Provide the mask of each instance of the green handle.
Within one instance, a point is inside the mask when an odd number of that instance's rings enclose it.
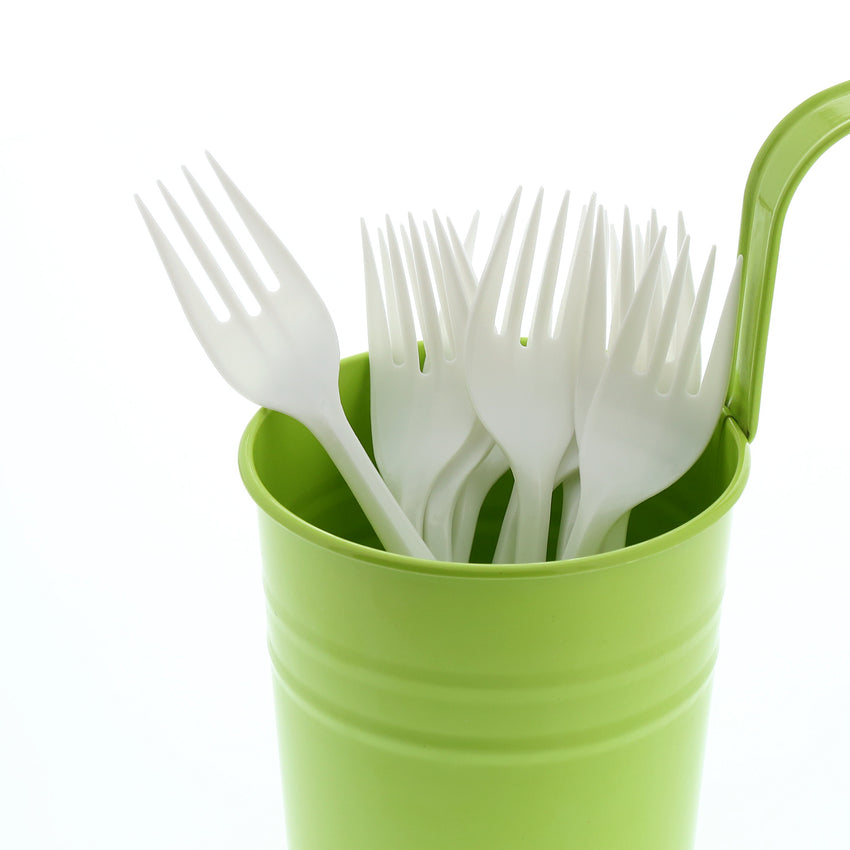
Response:
[[[755,435],[758,421],[768,329],[783,222],[791,197],[805,174],[821,154],[850,131],[850,82],[845,82],[816,94],[798,106],[781,121],[766,140],[753,163],[745,190],[738,252],[743,256],[743,273],[737,332],[727,407],[751,443]]]

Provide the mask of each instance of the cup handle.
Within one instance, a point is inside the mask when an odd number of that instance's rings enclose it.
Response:
[[[732,371],[726,407],[751,443],[757,428],[769,322],[782,228],[790,200],[803,177],[822,153],[850,132],[850,80],[822,91],[802,103],[786,116],[771,133],[755,158],[745,189],[738,251],[743,257],[742,285]]]

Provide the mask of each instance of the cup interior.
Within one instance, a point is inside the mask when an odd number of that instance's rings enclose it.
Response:
[[[320,444],[303,424],[280,413],[264,410],[256,416],[243,439],[242,457],[252,468],[254,484],[265,490],[265,496],[294,516],[337,537],[378,549],[382,548],[356,500]],[[746,477],[747,444],[735,422],[724,416],[700,459],[678,482],[635,508],[630,515],[627,547],[669,532],[701,516],[726,495],[737,498]],[[373,458],[370,419],[368,355],[360,354],[342,361],[340,375],[340,392],[346,414],[369,455]],[[490,563],[512,486],[512,478],[508,472],[491,490],[482,508],[470,559],[472,563]],[[552,559],[557,538],[561,494],[559,489],[554,494],[548,553]]]

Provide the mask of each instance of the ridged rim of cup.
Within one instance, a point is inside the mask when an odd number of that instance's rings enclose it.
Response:
[[[289,510],[274,498],[260,478],[253,461],[253,447],[256,436],[266,419],[274,412],[262,407],[253,417],[244,431],[239,448],[239,469],[245,486],[257,505],[274,520],[306,541],[359,561],[407,571],[457,577],[515,578],[582,574],[590,571],[615,568],[646,558],[679,545],[712,525],[728,512],[738,499],[746,483],[750,465],[749,447],[746,438],[734,419],[727,415],[723,426],[731,426],[738,449],[738,462],[729,486],[709,507],[690,520],[665,533],[619,550],[570,560],[520,564],[469,563],[426,560],[388,552],[342,538],[316,527]]]

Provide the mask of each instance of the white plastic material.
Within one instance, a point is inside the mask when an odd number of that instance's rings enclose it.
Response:
[[[633,236],[629,211],[627,207],[624,212],[621,244],[602,209],[598,216],[595,238],[591,235],[592,249],[587,289],[592,292],[590,308],[583,326],[589,329],[585,338],[584,367],[577,378],[575,411],[577,436],[583,433],[589,407],[597,388],[611,346],[618,336],[625,316],[634,296],[635,283],[647,270],[652,248],[659,236],[657,217],[654,210],[644,238],[637,226]],[[662,365],[661,390],[670,386],[676,366],[676,357],[684,341],[695,297],[693,279],[688,254],[689,245],[682,215],[679,214],[677,247],[684,283],[678,302],[675,328],[669,356]],[[580,493],[577,441],[561,466],[564,489],[558,551],[563,552],[576,518]],[[647,366],[650,349],[658,336],[663,308],[673,282],[666,252],[662,252],[659,269],[660,285],[656,287],[638,359],[641,369]],[[628,511],[608,530],[600,551],[610,551],[625,546],[629,515]],[[699,346],[695,352],[689,386],[692,392],[698,391],[701,374],[701,356]],[[610,328],[607,344],[605,337],[605,310],[606,288],[610,311]],[[610,265],[610,277],[605,269],[606,255]],[[606,248],[606,237],[610,232],[610,243]],[[585,310],[586,302],[582,300],[581,311]],[[585,250],[591,255],[589,244]]]
[[[694,369],[712,281],[715,251],[711,251],[685,334],[671,362],[669,356],[682,294],[686,287],[687,243],[685,239],[656,331],[652,332],[652,306],[658,289],[665,231],[660,231],[641,280],[609,352],[605,354],[605,292],[590,285],[585,312],[578,392],[592,395],[583,421],[576,421],[581,483],[579,507],[574,526],[559,556],[566,559],[598,552],[609,529],[631,508],[675,482],[693,465],[705,448],[716,425],[729,380],[742,264],[740,256],[731,281],[703,379],[694,391]],[[652,341],[648,347],[643,343],[649,334]]]
[[[424,529],[426,508],[438,475],[475,429],[478,420],[467,393],[462,346],[473,282],[465,284],[441,221],[435,216],[436,240],[426,222],[423,226],[425,244],[411,215],[408,222],[409,234],[401,228],[402,241],[407,260],[407,274],[394,227],[387,217],[386,236],[379,230],[378,238],[383,270],[383,291],[365,222],[361,222],[365,271],[370,365],[372,437],[376,461],[385,480],[418,532]],[[422,368],[407,278],[409,274],[425,352]],[[450,548],[432,545],[438,558],[451,559]],[[432,272],[426,259],[426,246],[431,259]]]
[[[594,235],[594,219],[596,215],[596,198],[594,194],[582,210],[575,247],[566,283],[565,299],[562,303],[562,309],[557,321],[563,326],[563,332],[569,334],[570,338],[567,342],[571,367],[571,379],[565,391],[569,393],[577,381],[578,343],[581,330],[574,317],[583,315],[585,299],[591,272],[604,283],[605,275],[604,258],[593,257]],[[561,528],[566,529],[571,526],[577,508],[578,492],[578,451],[574,435],[561,461],[556,476],[556,485],[564,484],[564,494]],[[517,494],[515,489],[508,505],[494,556],[494,563],[511,563],[515,558],[517,519]],[[600,227],[605,223],[604,213],[601,207],[598,215]],[[574,397],[574,417],[577,416]]]
[[[207,155],[236,210],[280,283],[276,291],[268,290],[227,225],[193,177],[183,170],[207,218],[262,310],[259,315],[251,317],[198,233],[163,184],[159,185],[183,233],[231,315],[223,322],[216,317],[172,245],[137,195],[136,201],[192,328],[216,368],[234,389],[256,404],[293,416],[309,428],[322,444],[351,489],[384,546],[391,551],[423,558],[434,557],[387,487],[347,421],[339,397],[338,383],[340,352],[335,327],[323,301],[289,251],[215,161]]]
[[[570,356],[572,334],[571,313],[567,311],[562,322],[555,315],[555,288],[563,241],[569,195],[564,196],[549,247],[526,345],[521,342],[521,324],[525,308],[542,202],[542,192],[538,195],[528,223],[506,300],[503,327],[496,329],[496,320],[520,194],[518,190],[504,217],[490,257],[480,281],[470,317],[466,348],[467,385],[480,419],[505,454],[513,472],[518,501],[515,557],[518,562],[545,561],[552,493],[560,464],[574,435],[572,383],[576,368]]]

